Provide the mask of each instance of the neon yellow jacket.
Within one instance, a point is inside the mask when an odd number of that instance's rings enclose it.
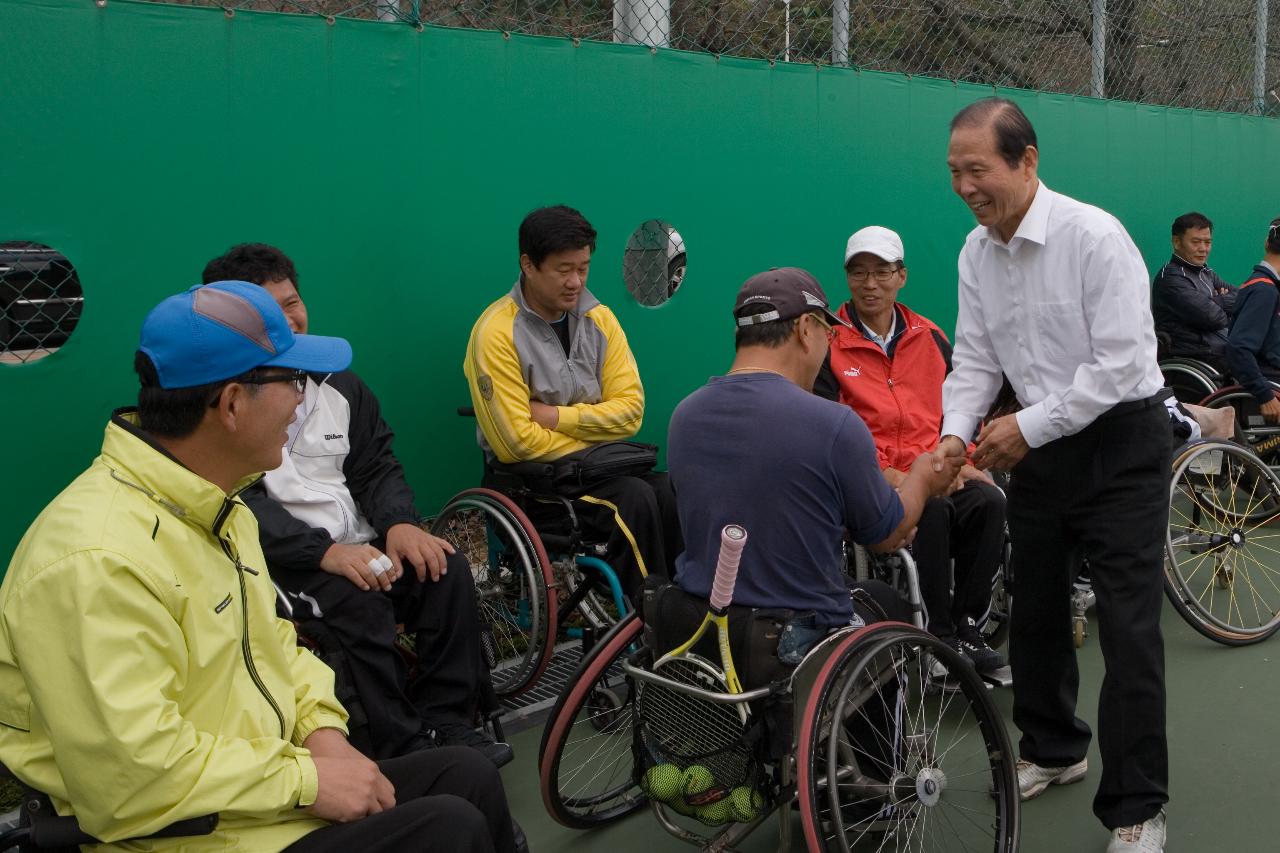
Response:
[[[599,442],[631,438],[639,429],[643,421],[644,393],[636,363],[620,325],[612,312],[584,288],[575,310],[569,312],[570,353],[567,357],[552,326],[527,307],[518,281],[509,293],[490,305],[474,324],[467,347],[464,365],[483,448],[502,462],[549,461]],[[547,430],[532,420],[529,407],[530,399],[558,407],[559,419],[556,430]]]
[[[119,411],[108,424],[100,457],[41,512],[19,545],[0,589],[0,759],[23,781],[49,794],[61,815],[73,811],[85,831],[107,841],[149,834],[177,820],[217,812],[221,822],[212,836],[100,845],[97,850],[277,851],[325,824],[298,808],[315,802],[317,787],[316,767],[301,742],[318,727],[345,729],[346,713],[333,696],[333,673],[309,652],[298,648],[292,624],[276,618],[274,596],[251,510],[152,445],[133,423],[133,416]]]

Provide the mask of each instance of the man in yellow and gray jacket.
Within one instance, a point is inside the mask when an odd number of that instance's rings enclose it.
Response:
[[[475,323],[468,344],[464,366],[478,423],[479,440],[489,463],[556,461],[606,442],[632,438],[640,428],[644,412],[644,393],[635,361],[617,317],[585,287],[597,233],[579,212],[563,205],[534,210],[519,228],[520,277],[509,293],[489,306]],[[587,487],[564,490],[590,531],[607,539],[608,558],[634,601],[644,577],[653,571],[665,577],[682,546],[672,493],[665,473],[650,472],[634,476],[619,476]]]
[[[221,281],[168,298],[147,316],[135,364],[141,383],[138,408],[117,410],[106,429],[101,455],[39,515],[19,545],[0,589],[0,758],[22,781],[48,794],[59,814],[73,814],[104,850],[265,851],[513,851],[516,847],[500,778],[490,762],[466,747],[426,750],[375,765],[345,741],[346,712],[333,696],[333,672],[298,644],[292,625],[278,617],[253,514],[239,499],[242,491],[279,462],[307,371],[342,371],[352,359],[346,340],[294,334],[272,296],[254,284]],[[176,821],[208,814],[220,816],[211,836],[112,843],[151,834]]]

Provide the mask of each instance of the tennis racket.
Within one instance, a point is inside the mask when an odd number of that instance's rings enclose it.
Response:
[[[691,638],[659,659],[652,670],[665,681],[654,684],[642,684],[637,703],[642,740],[655,764],[667,763],[682,771],[679,781],[680,799],[674,804],[679,811],[713,806],[749,780],[753,755],[743,739],[750,716],[747,702],[712,702],[676,685],[729,694],[743,693],[730,648],[727,616],[736,580],[738,565],[748,534],[739,525],[728,525],[721,531],[721,545],[710,597],[710,608]],[[721,667],[691,650],[714,624],[718,635]],[[708,822],[718,824],[724,820],[719,814]]]
[[[728,631],[728,609],[732,599],[741,554],[747,540],[747,531],[739,525],[729,524],[721,530],[721,543],[710,598],[710,608],[694,633],[688,640],[659,659],[654,666],[654,672],[661,673],[664,668],[673,668],[676,661],[690,659],[690,651],[713,624],[717,632],[721,666],[719,670],[698,656],[692,656],[703,662],[728,693],[734,694],[743,693],[733,660]]]

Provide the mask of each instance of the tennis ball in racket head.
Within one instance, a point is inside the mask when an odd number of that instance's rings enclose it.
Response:
[[[762,794],[746,786],[740,786],[733,789],[726,801],[729,806],[732,817],[736,822],[748,822],[755,819],[764,804]]]
[[[698,807],[695,812],[695,817],[704,823],[712,825],[722,824],[734,819],[729,801],[723,799],[719,801]]]
[[[644,782],[645,789],[651,798],[666,802],[678,798],[681,793],[681,788],[683,776],[679,768],[672,764],[664,763],[653,766],[645,773]]]
[[[681,788],[682,793],[687,797],[703,793],[713,787],[715,783],[714,776],[708,768],[702,765],[692,765],[683,772]]]

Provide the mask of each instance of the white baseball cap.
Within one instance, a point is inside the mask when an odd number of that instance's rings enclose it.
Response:
[[[904,255],[902,240],[896,232],[881,226],[869,226],[856,231],[848,240],[845,255],[845,266],[858,253],[870,253],[890,263],[897,263],[903,261]]]

